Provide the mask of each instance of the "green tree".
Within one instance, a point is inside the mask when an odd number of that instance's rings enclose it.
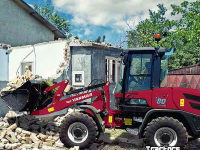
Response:
[[[68,20],[67,22],[67,19],[59,14],[58,11],[55,10],[53,6],[51,6],[48,4],[44,5],[41,7],[36,4],[35,6],[34,4],[34,9],[42,16],[51,23],[58,29],[63,32],[64,32],[67,37],[68,40],[72,35],[70,33],[70,24]]]
[[[156,41],[155,43],[154,37],[156,33],[161,33],[159,34],[164,35],[165,39],[170,35],[170,31],[169,31],[173,26],[174,23],[173,22],[166,19],[165,14],[167,10],[164,6],[163,4],[158,4],[160,5],[157,5],[159,9],[158,12],[157,12],[150,10],[149,11],[149,19],[146,19],[142,21],[138,24],[134,30],[132,30],[128,31],[128,47],[136,47],[140,46],[141,47],[145,47],[156,46]],[[163,42],[162,40],[161,43]]]
[[[136,28],[127,32],[128,34],[128,47],[147,46],[154,46],[155,48],[156,43],[154,40],[154,36],[157,32],[164,36],[160,42],[160,46],[167,47],[174,47],[177,49],[174,55],[171,56],[169,62],[169,68],[171,69],[183,67],[190,65],[197,64],[200,60],[200,28],[199,30],[200,24],[200,1],[198,0],[195,2],[189,2],[185,1],[180,4],[180,6],[176,5],[171,5],[173,10],[171,13],[172,16],[180,16],[180,20],[170,20],[165,17],[165,14],[167,10],[163,5],[159,4],[158,7],[159,8],[158,12],[154,12],[149,9],[149,15],[150,15],[149,19],[145,19],[145,20],[140,22]]]
[[[169,67],[171,68],[175,68],[182,67],[199,63],[200,59],[200,1],[198,0],[195,2],[188,2],[186,1],[182,2],[180,6],[176,5],[171,5],[171,6],[173,10],[171,13],[172,16],[180,15],[183,17],[179,18],[181,19],[176,21],[176,29],[174,33],[172,34],[171,39],[172,40],[174,45],[177,49],[176,53],[170,58],[170,62]]]

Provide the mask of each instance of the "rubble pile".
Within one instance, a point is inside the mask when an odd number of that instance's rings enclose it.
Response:
[[[11,47],[11,45],[0,43],[0,48],[7,50],[9,50]]]
[[[59,140],[59,127],[67,115],[74,111],[73,109],[70,109],[66,115],[57,117],[54,119],[49,121],[45,121],[42,119],[35,118],[34,116],[27,115],[23,113],[19,114],[14,113],[16,112],[11,111],[10,110],[4,118],[0,118],[0,149],[24,149],[22,148],[30,149],[34,149],[36,150],[41,148],[42,149],[46,146],[51,146],[59,148],[63,148],[64,147],[63,143]]]
[[[7,87],[4,88],[0,91],[11,91],[15,90],[25,83],[26,81],[31,80],[42,80],[42,78],[38,76],[34,76],[30,70],[29,71],[28,67],[26,67],[26,73],[25,71],[24,75],[20,75],[14,76],[16,77],[7,84]]]

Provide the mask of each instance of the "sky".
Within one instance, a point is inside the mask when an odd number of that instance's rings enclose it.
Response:
[[[149,9],[154,10],[152,11],[157,11],[157,4],[163,4],[168,10],[165,16],[170,19],[175,19],[170,15],[171,9],[171,4],[179,4],[185,0],[124,0],[23,0],[30,5],[39,4],[37,5],[41,6],[48,3],[54,6],[56,10],[58,10],[60,14],[68,20],[69,20],[71,33],[75,36],[77,36],[82,40],[88,40],[92,41],[96,40],[98,36],[106,36],[105,42],[110,43],[114,45],[120,45],[126,47],[126,31],[134,28],[138,23],[140,21],[149,17]],[[190,1],[195,1],[193,0],[187,0]]]

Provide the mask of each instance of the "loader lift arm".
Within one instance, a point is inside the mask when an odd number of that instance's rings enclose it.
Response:
[[[65,94],[72,94],[87,90],[87,92],[85,93],[80,94],[61,100],[61,99],[64,95],[64,91],[69,82],[69,80],[67,79],[63,81],[45,89],[44,93],[47,93],[52,90],[56,88],[58,88],[53,98],[52,102],[49,106],[42,109],[33,111],[31,114],[32,115],[37,116],[42,115],[46,115],[62,110],[71,106],[78,102],[80,102],[90,98],[97,97],[101,97],[101,96],[104,92],[101,90],[93,91],[89,92],[89,90],[100,87],[104,85],[105,85],[105,83],[92,86],[87,87],[82,89],[74,90],[67,93]]]

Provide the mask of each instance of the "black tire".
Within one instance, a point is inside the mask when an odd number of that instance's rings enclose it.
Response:
[[[81,113],[79,112],[75,112],[70,114],[69,114],[62,123],[60,130],[60,139],[63,144],[67,147],[70,148],[70,147],[79,146],[81,148],[87,148],[95,141],[97,134],[98,129],[96,124],[94,120],[89,116],[86,114]],[[88,136],[87,137],[83,142],[79,143],[77,143],[70,139],[70,136],[72,136],[68,134],[68,130],[70,130],[70,126],[75,123],[75,124],[78,123],[84,124],[87,129]]]
[[[181,149],[185,149],[187,145],[188,139],[188,135],[186,129],[183,124],[176,119],[175,119],[171,117],[159,117],[156,119],[154,119],[149,123],[147,125],[144,132],[144,141],[146,145],[146,146],[150,146],[155,147],[153,146],[158,146],[156,143],[159,143],[159,139],[161,140],[160,144],[161,144],[160,146],[170,146],[169,143],[170,143],[169,141],[166,145],[165,142],[166,142],[170,139],[176,143],[174,146],[179,147],[181,147]],[[160,135],[158,134],[161,133],[161,137],[163,137],[163,139],[156,135]],[[167,135],[175,135],[176,136],[170,136]],[[154,139],[154,135],[155,137],[159,137]],[[176,140],[172,140],[175,139],[178,139]],[[165,135],[165,138],[164,136],[162,135]],[[168,139],[167,140],[167,141],[164,140]],[[166,133],[164,132],[166,131]]]

